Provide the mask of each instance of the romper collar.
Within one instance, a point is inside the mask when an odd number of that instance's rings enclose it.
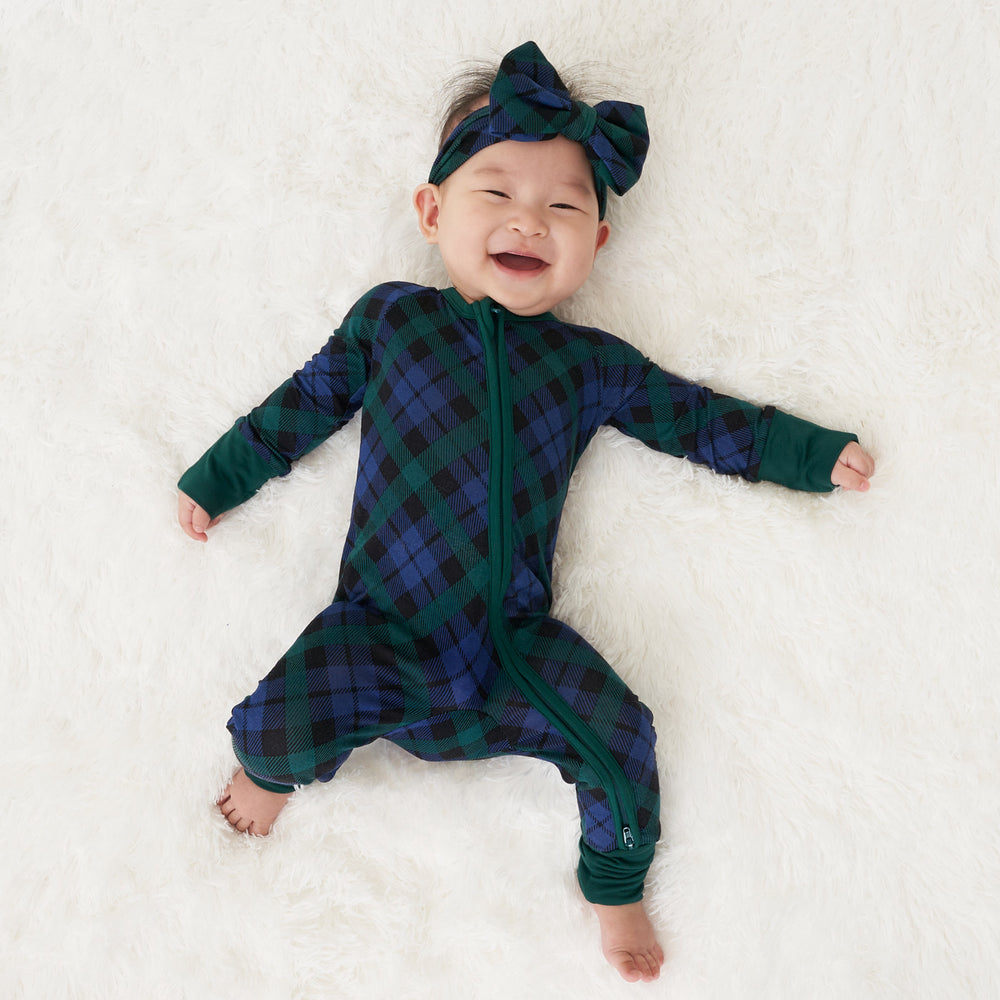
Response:
[[[475,318],[476,314],[475,303],[468,303],[455,287],[449,287],[440,292],[456,314],[466,318]],[[540,320],[555,320],[556,318],[551,312],[547,312],[531,316],[523,316],[511,312],[501,305],[490,299],[485,299],[492,309],[497,309],[506,322],[532,322]]]

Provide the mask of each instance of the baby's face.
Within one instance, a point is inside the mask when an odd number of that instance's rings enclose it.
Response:
[[[591,271],[597,252],[608,239],[609,225],[600,218],[592,171],[581,146],[558,135],[553,140],[520,142],[511,140],[494,144],[474,155],[439,186],[421,184],[414,196],[422,231],[430,243],[438,244],[448,275],[456,289],[470,302],[489,297],[517,315],[533,315],[553,309],[583,285]]]

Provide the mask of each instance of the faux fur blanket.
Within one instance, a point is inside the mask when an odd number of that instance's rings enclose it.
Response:
[[[5,806],[0,823],[0,995],[11,998],[557,998],[668,997],[672,1000],[990,1000],[1000,995],[1000,699],[998,414],[1000,10],[993,0],[610,0],[424,0],[6,0],[0,9],[0,430],[6,462],[0,631]],[[212,806],[232,767],[226,717],[334,591],[359,442],[355,423],[224,521],[202,547],[177,528],[174,483],[210,442],[320,347],[352,301],[380,280],[444,281],[435,250],[420,240],[409,198],[433,159],[440,84],[469,57],[495,58],[529,37],[591,92],[644,103],[653,138],[644,180],[612,209],[613,239],[565,316],[619,333],[665,367],[721,390],[858,434],[879,462],[870,494],[807,495],[727,480],[603,430],[577,472],[558,548],[557,612],[597,646],[656,715],[665,827],[646,895],[668,957],[659,983],[629,987],[601,958],[595,919],[575,888],[576,800],[552,767],[519,760],[431,766],[380,743],[356,753],[333,783],[297,794],[268,840],[235,837]]]

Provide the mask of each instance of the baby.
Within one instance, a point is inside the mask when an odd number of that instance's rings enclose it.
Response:
[[[669,374],[610,333],[560,322],[551,312],[585,283],[610,231],[604,214],[609,190],[623,195],[639,178],[648,143],[643,108],[615,101],[592,106],[573,100],[536,45],[529,42],[507,54],[487,93],[471,96],[414,199],[420,230],[440,251],[452,287],[442,290],[394,281],[364,294],[320,352],[218,441],[180,480],[179,519],[188,536],[203,541],[216,521],[361,411],[361,447],[353,509],[336,594],[249,697],[234,708],[229,726],[239,767],[218,805],[236,830],[266,835],[296,785],[331,779],[354,748],[384,738],[425,760],[475,759],[516,753],[552,762],[575,788],[581,817],[579,885],[600,919],[603,953],[627,981],[657,978],[664,957],[642,903],[643,886],[659,833],[659,795],[651,713],[582,637],[550,615],[554,544],[570,478],[581,453],[600,427],[609,424],[658,450],[708,465],[716,471],[812,491],[867,490],[874,463],[854,437],[717,394]]]

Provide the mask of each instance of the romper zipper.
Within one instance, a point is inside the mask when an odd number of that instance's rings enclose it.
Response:
[[[532,705],[556,727],[598,774],[606,791],[620,845],[629,851],[636,846],[632,826],[639,827],[633,813],[625,804],[631,802],[631,791],[621,767],[598,737],[564,700],[537,675],[515,649],[508,633],[503,613],[503,599],[512,574],[512,544],[509,531],[513,522],[513,413],[507,364],[502,310],[487,300],[476,302],[480,331],[485,349],[489,401],[490,467],[488,488],[490,581],[489,628],[503,665],[513,676]]]

